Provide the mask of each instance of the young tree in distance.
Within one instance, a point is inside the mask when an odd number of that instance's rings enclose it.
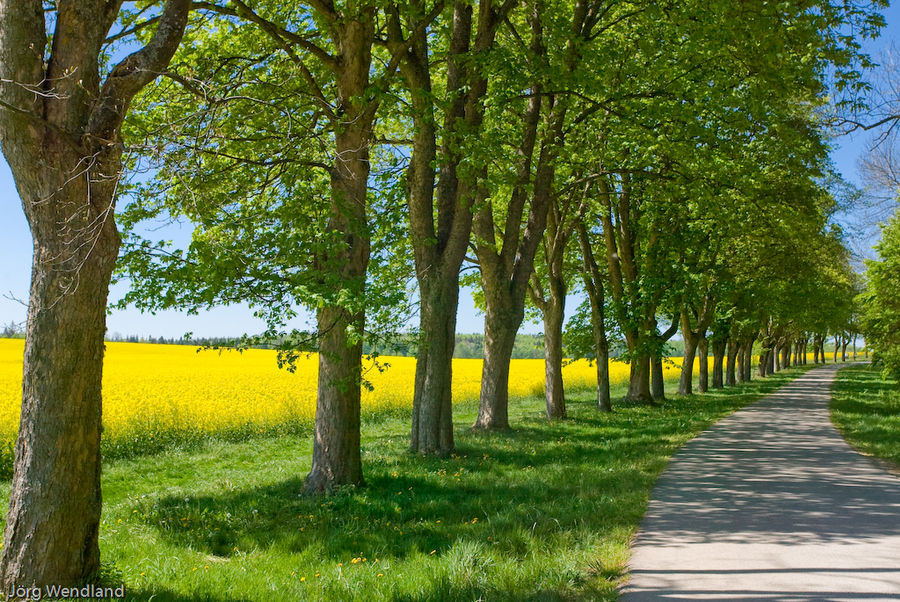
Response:
[[[12,172],[35,243],[25,348],[22,410],[0,570],[5,591],[15,585],[74,585],[99,569],[101,385],[108,287],[119,249],[119,237],[113,217],[117,187],[123,167],[120,131],[132,98],[164,69],[181,41],[191,4],[190,0],[167,0],[148,42],[104,73],[104,50],[110,30],[118,18],[122,1],[92,0],[60,0],[47,11],[40,0],[1,0],[0,13],[0,143]]]

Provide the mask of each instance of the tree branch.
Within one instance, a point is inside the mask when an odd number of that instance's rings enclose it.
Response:
[[[167,0],[156,31],[146,46],[126,57],[112,70],[102,88],[97,103],[90,116],[87,131],[89,135],[101,140],[112,142],[118,138],[118,131],[124,119],[128,106],[135,95],[161,72],[168,64],[181,41],[187,22],[188,14],[192,5],[190,0]]]

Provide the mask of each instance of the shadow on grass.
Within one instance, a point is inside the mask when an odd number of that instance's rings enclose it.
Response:
[[[528,410],[512,432],[488,434],[458,430],[456,453],[447,461],[401,454],[397,460],[398,444],[387,445],[387,436],[368,435],[367,449],[377,450],[367,465],[367,486],[320,499],[301,496],[302,480],[298,477],[233,492],[186,497],[173,495],[156,500],[141,514],[168,542],[224,558],[255,549],[275,549],[289,554],[313,550],[316,556],[337,563],[363,563],[386,557],[400,559],[417,554],[442,556],[461,544],[472,544],[510,561],[569,547],[616,529],[634,530],[644,512],[651,487],[673,452],[692,436],[717,418],[776,388],[798,373],[791,371],[738,387],[698,396],[676,397],[659,406],[621,406],[611,414],[596,413],[590,392],[573,396],[567,421],[546,422]],[[586,570],[609,581],[620,577],[624,563],[620,560]],[[583,570],[572,575],[575,581],[583,578]],[[549,593],[539,599],[554,599]]]

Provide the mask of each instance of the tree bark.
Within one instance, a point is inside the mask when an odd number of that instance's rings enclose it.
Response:
[[[182,38],[190,1],[168,0],[160,15],[157,30],[146,45],[119,62],[100,87],[100,48],[118,12],[119,3],[84,2],[53,14],[56,27],[50,56],[43,55],[47,42],[43,4],[32,0],[0,0],[0,145],[9,164],[34,241],[34,250],[25,346],[21,414],[0,568],[4,592],[15,586],[77,585],[100,569],[98,534],[101,509],[101,384],[109,282],[118,255],[119,237],[113,217],[116,189],[123,169],[120,130],[131,99],[167,65]]]
[[[508,409],[508,384],[510,360],[515,341],[515,336],[523,316],[514,314],[511,309],[507,312],[499,303],[487,304],[485,323],[484,356],[478,417],[472,428],[483,430],[509,430]]]
[[[712,387],[718,389],[723,388],[724,384],[723,380],[724,370],[724,362],[727,345],[727,341],[720,338],[714,340],[712,347],[713,349],[713,368]]]
[[[699,339],[698,346],[699,374],[698,377],[698,392],[703,393],[708,392],[709,385],[708,352],[708,339],[704,336]]]
[[[684,354],[678,392],[681,395],[689,395],[693,393],[692,383],[693,379],[693,368],[698,342],[698,338],[687,329],[683,329],[684,345]]]
[[[665,393],[663,358],[658,354],[651,355],[651,394],[654,401],[660,403],[666,400]]]
[[[759,377],[765,377],[771,372],[770,363],[772,359],[772,349],[767,347],[760,350],[758,372]]]
[[[697,329],[693,330],[688,309],[683,309],[681,313],[682,328],[681,329],[684,342],[684,354],[678,392],[682,395],[689,395],[693,393],[693,366],[698,347],[704,340],[709,318],[707,308],[702,308],[696,317]]]
[[[101,406],[101,385],[108,286],[118,251],[119,239],[111,213],[100,215],[89,203],[108,208],[114,203],[110,186],[87,185],[88,175],[65,182],[79,171],[80,156],[68,154],[63,148],[44,149],[44,169],[25,174],[13,160],[18,190],[23,200],[32,199],[29,217],[35,241],[24,363],[23,396],[10,505],[8,509],[2,560],[4,585],[73,584],[99,569],[98,531],[101,508],[100,470]],[[38,209],[39,198],[49,201]],[[95,172],[90,179],[105,179]]]
[[[318,311],[319,344],[319,358],[318,389],[312,467],[304,483],[304,492],[313,494],[330,492],[341,486],[364,484],[360,451],[360,389],[362,345],[361,340],[352,341],[348,333],[351,326],[361,327],[363,322],[362,314],[349,314],[341,307],[329,306]]]
[[[444,114],[440,160],[437,151],[437,134],[427,35],[412,44],[399,68],[410,90],[415,131],[408,175],[411,240],[421,298],[420,322],[410,447],[413,452],[444,457],[454,449],[452,425],[452,365],[459,292],[458,277],[472,229],[472,207],[475,196],[474,183],[458,174],[463,155],[459,139],[464,136],[477,136],[484,117],[483,99],[487,90],[487,80],[478,69],[468,65],[466,58],[483,53],[493,44],[497,26],[504,17],[492,9],[491,2],[479,3],[478,25],[473,44],[472,8],[469,3],[457,0],[454,4],[447,63],[445,88],[449,102]],[[396,44],[403,44],[399,20],[391,36]],[[436,187],[434,165],[437,160],[439,177]]]
[[[752,380],[752,351],[755,340],[755,337],[751,336],[745,340],[745,351],[743,367],[744,377],[742,382],[748,382]]]
[[[609,376],[609,348],[605,325],[605,292],[601,272],[592,249],[588,232],[583,220],[578,220],[575,226],[582,255],[582,262],[584,266],[583,279],[591,308],[591,320],[593,341],[597,366],[597,394],[598,400],[597,407],[600,412],[608,412],[612,410],[611,402]]]
[[[362,336],[365,324],[365,314],[362,308],[370,250],[366,213],[369,170],[369,148],[374,120],[374,106],[365,102],[371,64],[371,50],[374,39],[374,15],[372,9],[363,9],[359,14],[348,18],[335,32],[341,65],[336,72],[338,104],[343,110],[335,124],[335,147],[337,159],[331,169],[331,197],[327,230],[340,237],[342,244],[337,250],[324,251],[316,260],[330,273],[339,275],[341,291],[335,291],[335,297],[318,310],[317,321],[319,337],[319,368],[312,466],[304,484],[304,492],[310,494],[328,493],[341,486],[363,484],[359,443],[362,354]],[[341,300],[342,292],[349,292],[350,301]]]
[[[737,382],[745,382],[745,347],[742,341],[734,344],[737,348],[736,357],[736,364]]]
[[[546,414],[548,419],[561,419],[566,417],[566,406],[562,373],[562,332],[564,317],[565,291],[565,283],[561,274],[556,274],[551,273],[549,277],[550,283],[550,295],[542,310],[544,329],[545,375]]]
[[[739,346],[733,337],[729,337],[726,346],[726,351],[727,361],[725,373],[725,386],[735,386],[737,381],[737,374],[736,365],[738,361],[739,353]]]
[[[459,287],[457,279],[438,274],[434,279],[427,277],[420,277],[420,327],[417,353],[410,448],[415,453],[445,457],[451,453],[454,447],[452,416],[452,361],[454,349]]]
[[[630,372],[629,385],[625,400],[638,403],[647,402],[652,400],[649,383],[650,379],[650,357],[647,355],[641,355],[632,359],[630,366]]]

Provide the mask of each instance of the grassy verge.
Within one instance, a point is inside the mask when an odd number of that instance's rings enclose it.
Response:
[[[457,453],[448,460],[422,459],[407,454],[408,416],[382,416],[365,422],[362,433],[367,487],[322,499],[298,496],[310,463],[311,441],[308,436],[255,437],[240,442],[213,441],[194,449],[169,450],[156,455],[108,461],[103,470],[104,506],[100,541],[106,574],[127,583],[129,599],[163,601],[210,600],[613,600],[625,573],[629,542],[645,509],[653,482],[678,447],[717,419],[753,401],[798,375],[802,369],[794,369],[736,388],[672,400],[660,406],[618,406],[610,416],[597,413],[590,393],[572,394],[569,420],[550,423],[543,418],[543,402],[539,397],[515,400],[510,410],[514,430],[500,435],[468,432],[477,410],[473,403],[455,406]],[[0,500],[8,500],[8,482],[0,492]]]
[[[895,468],[900,469],[900,383],[894,380],[886,380],[881,377],[880,371],[867,365],[847,366],[838,372],[833,387],[831,410],[832,421],[849,443],[862,452],[891,462]]]

